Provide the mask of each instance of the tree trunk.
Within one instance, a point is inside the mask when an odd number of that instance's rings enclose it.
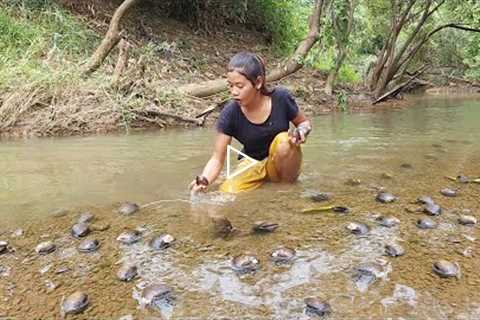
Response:
[[[381,81],[385,66],[388,66],[389,63],[393,58],[395,54],[395,49],[397,40],[400,33],[407,21],[410,13],[413,7],[417,0],[409,0],[407,6],[401,14],[397,12],[398,8],[398,3],[395,1],[392,2],[392,7],[391,30],[390,36],[386,40],[383,47],[378,56],[371,74],[369,81],[369,87],[371,91],[375,91],[378,87],[378,82]]]
[[[126,40],[122,39],[119,43],[118,46],[119,50],[119,54],[116,66],[113,74],[112,81],[112,86],[117,86],[121,76],[128,64],[128,53],[130,46],[130,45]]]
[[[120,22],[124,15],[128,12],[131,7],[140,0],[125,0],[117,9],[114,14],[110,22],[109,28],[103,40],[94,53],[85,67],[83,74],[88,76],[97,70],[111,51],[117,44],[120,40],[122,36],[120,29]]]
[[[328,96],[333,94],[333,88],[339,71],[341,67],[346,56],[346,52],[342,51],[337,55],[337,60],[334,67],[331,70],[328,76],[325,87],[325,92]]]
[[[319,39],[320,20],[323,15],[324,8],[328,0],[317,0],[313,11],[309,19],[309,32],[306,38],[301,42],[292,56],[290,57],[285,65],[274,70],[266,76],[267,81],[275,81],[295,72],[303,67],[303,62],[311,48]],[[222,92],[227,89],[227,85],[225,79],[217,79],[215,80],[207,81],[199,84],[197,83],[185,85],[177,89],[181,93],[198,97],[204,97]]]
[[[336,79],[339,71],[346,57],[346,52],[349,39],[353,27],[354,13],[356,4],[356,0],[345,0],[348,6],[347,19],[347,25],[345,30],[341,30],[338,18],[335,12],[335,8],[332,7],[332,23],[335,36],[337,44],[337,55],[336,59],[335,64],[330,71],[326,82],[325,89],[325,93],[328,95],[332,95]]]

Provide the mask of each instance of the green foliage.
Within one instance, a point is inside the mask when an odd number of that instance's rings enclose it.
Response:
[[[338,81],[341,83],[356,84],[360,83],[361,79],[361,77],[358,72],[354,67],[354,66],[348,64],[344,64],[341,68],[338,75]]]
[[[29,79],[49,78],[53,72],[46,61],[62,64],[66,61],[74,62],[85,59],[85,56],[91,52],[98,38],[95,34],[58,7],[45,1],[18,1],[10,0],[8,5],[0,1],[0,85],[13,85]]]
[[[301,39],[303,39],[308,31],[308,18],[312,11],[313,5],[310,1],[294,0],[256,0],[253,5],[257,16],[253,17],[253,22],[256,27],[270,35],[273,45],[283,53],[287,53],[292,52],[295,47]]]

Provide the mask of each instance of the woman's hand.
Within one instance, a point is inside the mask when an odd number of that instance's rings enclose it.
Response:
[[[203,176],[198,176],[190,183],[189,188],[193,193],[204,192],[206,192],[209,184],[208,180]]]
[[[289,134],[290,142],[293,144],[297,145],[297,146],[303,143],[305,143],[307,135],[308,135],[308,131],[304,129],[305,128],[299,126],[293,130],[291,134]]]

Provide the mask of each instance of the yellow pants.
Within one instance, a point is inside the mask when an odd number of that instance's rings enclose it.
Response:
[[[219,190],[223,192],[236,193],[243,191],[247,191],[255,189],[261,186],[266,181],[271,181],[276,182],[280,181],[274,161],[278,146],[280,143],[289,141],[288,132],[282,132],[276,135],[269,148],[269,154],[267,158],[257,163],[256,164],[240,174],[223,182],[220,186]],[[237,168],[239,170],[250,163],[247,159],[243,159],[239,164]],[[298,151],[301,152],[301,148],[298,146]]]

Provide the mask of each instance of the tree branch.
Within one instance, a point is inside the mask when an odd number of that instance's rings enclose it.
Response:
[[[122,37],[120,29],[120,24],[121,20],[131,7],[140,0],[125,0],[116,10],[110,22],[108,30],[104,38],[101,43],[96,50],[85,67],[83,74],[88,76],[97,70],[114,47],[115,47]]]
[[[453,28],[465,31],[472,32],[480,32],[480,29],[472,28],[473,27],[464,26],[464,24],[454,23],[449,23],[440,26],[433,30],[429,33],[423,37],[423,38],[409,53],[399,64],[400,66],[404,64],[409,62],[415,55],[418,51],[433,35],[442,30],[446,28]]]

